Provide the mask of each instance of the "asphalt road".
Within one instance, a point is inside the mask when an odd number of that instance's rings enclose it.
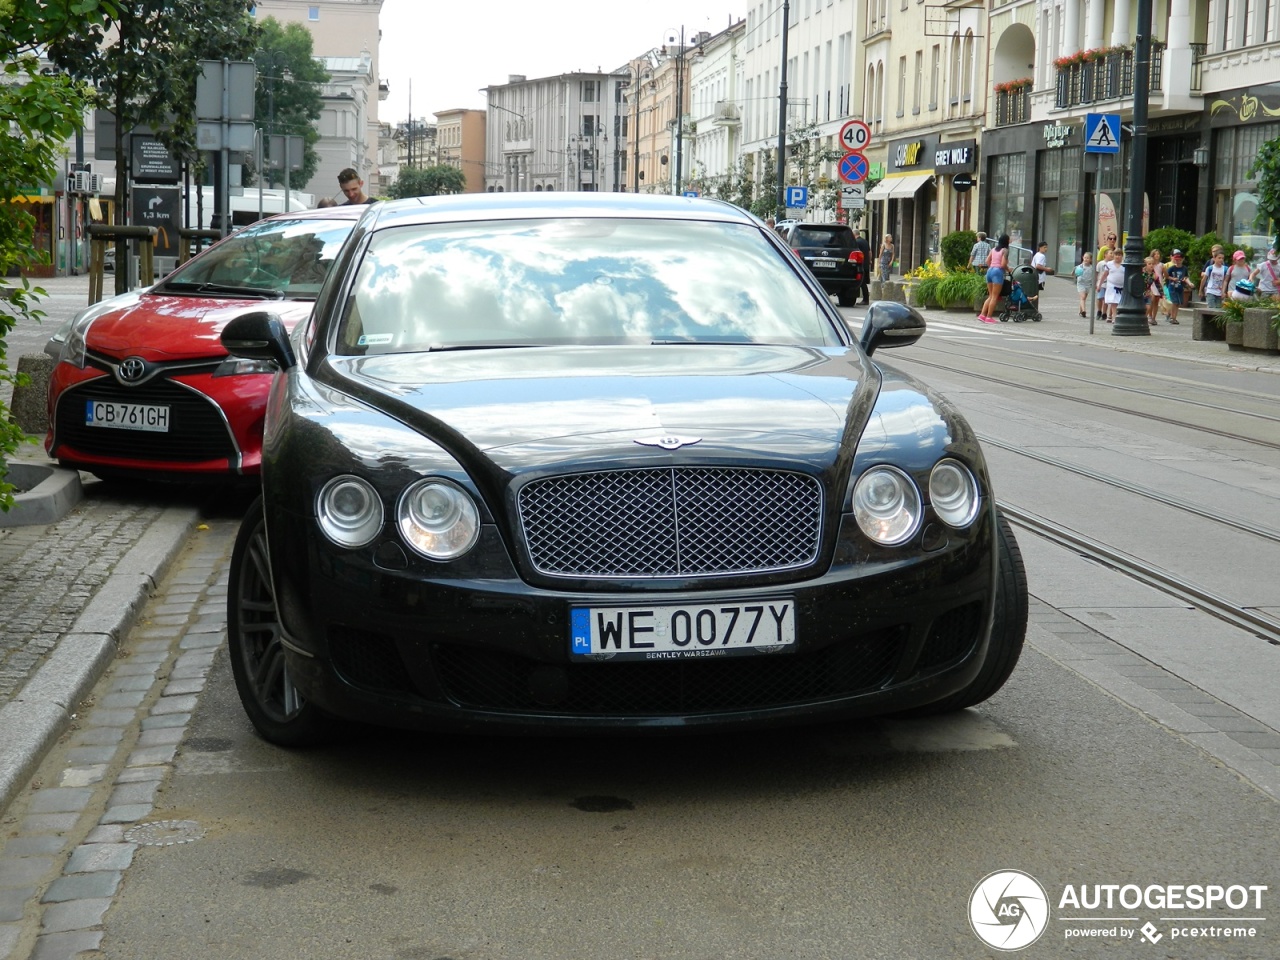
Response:
[[[105,957],[406,958],[907,958],[988,956],[968,924],[968,900],[975,885],[992,870],[1029,872],[1050,893],[1054,916],[1029,957],[1097,957],[1097,941],[1066,938],[1067,931],[1156,922],[1165,911],[1110,911],[1137,923],[1070,923],[1067,916],[1098,916],[1097,911],[1057,910],[1064,885],[1219,883],[1280,887],[1280,805],[1196,748],[1033,648],[1004,692],[981,709],[938,720],[860,723],[760,735],[673,742],[500,740],[366,734],[327,751],[289,754],[257,741],[241,715],[221,656],[154,816],[198,821],[206,834],[193,843],[139,849],[108,920]],[[1107,956],[1275,957],[1280,938],[1273,915],[1235,911],[1238,916],[1269,916],[1255,938],[1171,946],[1167,922],[1162,949],[1107,943]]]

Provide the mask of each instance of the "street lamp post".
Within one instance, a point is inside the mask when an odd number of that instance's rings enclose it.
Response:
[[[787,64],[789,21],[789,0],[783,0],[782,9],[780,82],[779,101],[779,127],[777,145],[777,188],[776,221],[780,221],[786,217],[785,194],[785,171],[786,157],[785,153],[788,97]]]
[[[1112,332],[1116,336],[1150,336],[1144,304],[1143,261],[1145,246],[1142,229],[1143,194],[1145,185],[1150,61],[1151,0],[1139,0],[1137,19],[1139,33],[1135,36],[1133,133],[1131,139],[1128,196],[1127,239],[1124,246],[1124,285]]]

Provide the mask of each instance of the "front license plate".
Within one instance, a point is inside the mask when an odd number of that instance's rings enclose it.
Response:
[[[837,269],[840,261],[832,259],[816,259],[812,261],[814,268],[829,269]]]
[[[85,422],[87,426],[155,432],[169,432],[169,410],[167,406],[88,400],[86,404]]]
[[[571,607],[571,654],[574,659],[667,660],[781,652],[795,647],[794,602],[789,598],[748,602],[689,605],[613,607]]]

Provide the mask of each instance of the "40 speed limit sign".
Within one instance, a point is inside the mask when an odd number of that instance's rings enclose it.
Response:
[[[861,152],[871,143],[872,137],[870,129],[866,123],[860,120],[850,120],[841,127],[839,137],[842,146],[845,152]]]

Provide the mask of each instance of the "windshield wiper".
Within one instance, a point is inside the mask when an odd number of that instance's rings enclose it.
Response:
[[[271,299],[283,299],[284,295],[282,291],[272,288],[245,286],[207,282],[196,283],[192,282],[177,281],[163,284],[157,292],[194,293],[209,293]]]

